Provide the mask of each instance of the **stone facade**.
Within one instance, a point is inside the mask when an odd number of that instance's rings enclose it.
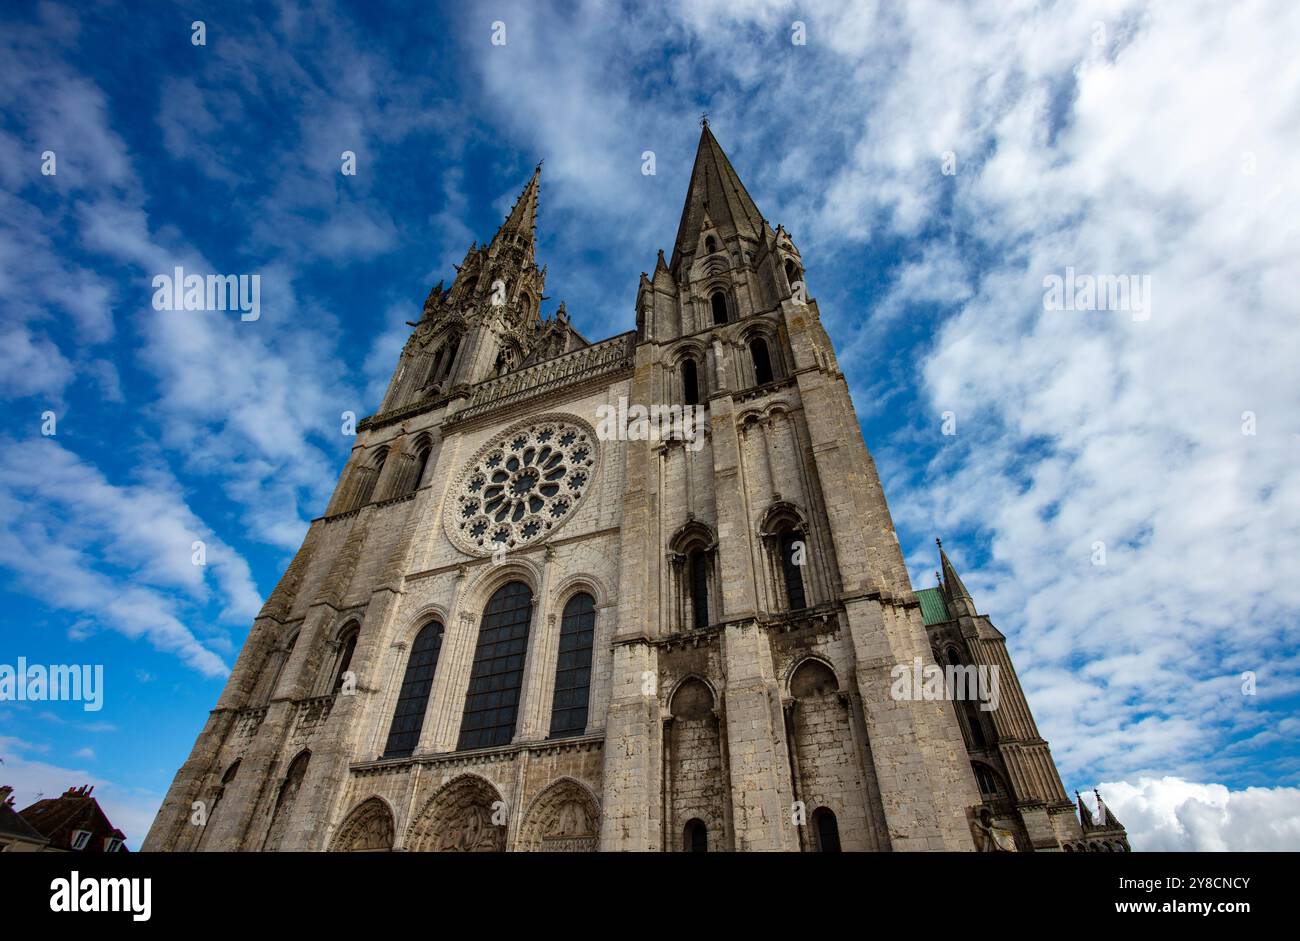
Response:
[[[975,753],[952,702],[891,697],[893,669],[918,657],[933,665],[940,632],[1011,670],[1004,643],[974,608],[931,626],[911,586],[879,480],[791,236],[764,220],[705,124],[674,249],[640,280],[634,331],[592,344],[572,327],[562,304],[553,319],[539,316],[546,274],[533,258],[540,166],[490,244],[471,247],[452,285],[431,290],[378,412],[363,421],[336,491],[259,615],[214,711],[175,780],[143,847],[148,850],[971,850],[1012,817],[1019,849],[1056,849],[1085,839],[1022,697]],[[670,434],[606,434],[601,420],[641,406],[696,406],[703,421]],[[996,766],[1008,793],[981,795],[972,760]]]

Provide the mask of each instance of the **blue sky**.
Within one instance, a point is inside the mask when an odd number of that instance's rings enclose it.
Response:
[[[1300,556],[1300,385],[1295,380],[1300,88],[1286,39],[1300,34],[1294,3],[1072,3],[692,3],[665,4],[420,4],[10,4],[0,25],[0,398],[0,578],[4,615],[0,662],[103,663],[106,706],[94,714],[73,703],[0,705],[0,780],[16,784],[20,801],[88,782],[137,846],[170,779],[186,756],[261,603],[330,493],[350,447],[338,417],[373,412],[422,299],[474,241],[490,237],[537,161],[545,158],[538,237],[552,311],[561,300],[590,340],[630,329],[638,275],[672,244],[703,111],[763,213],[792,232],[854,396],[918,588],[933,584],[934,536],[941,535],[979,605],[1007,635],[1036,715],[1070,789],[1101,784],[1140,848],[1300,847],[1296,558]],[[174,268],[262,276],[261,317],[153,310],[150,279]],[[1152,276],[1152,317],[1044,310],[1042,279],[1065,270]],[[357,154],[357,175],[340,174],[341,151]],[[207,566],[191,564],[193,540],[207,543]],[[1241,695],[1242,672],[1256,672],[1257,695]],[[41,435],[43,412],[56,413],[57,435]],[[191,44],[193,21],[205,22],[206,46]],[[43,152],[56,153],[57,174],[41,174]],[[942,413],[955,415],[957,435],[942,434]]]

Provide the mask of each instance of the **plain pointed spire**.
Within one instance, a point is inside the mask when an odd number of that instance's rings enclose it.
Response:
[[[759,242],[765,221],[713,134],[705,118],[701,123],[701,131],[694,164],[670,264],[673,269],[684,252],[692,251],[707,216],[722,239],[737,234]]]
[[[936,543],[939,547],[942,576],[947,595],[950,601],[963,600],[973,603],[973,600],[944,551],[940,539],[936,539]]]

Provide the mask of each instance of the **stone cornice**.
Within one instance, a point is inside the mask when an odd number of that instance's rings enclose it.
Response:
[[[452,767],[488,764],[503,760],[512,760],[523,753],[538,754],[577,750],[589,751],[603,748],[605,736],[603,732],[580,736],[536,742],[515,743],[507,746],[443,753],[422,754],[398,759],[380,759],[350,764],[350,770],[359,774],[388,772],[408,770],[416,766],[433,767]]]
[[[457,399],[469,397],[469,387],[459,386],[448,394],[363,418],[357,425],[357,430],[362,431],[381,427],[440,408]]]

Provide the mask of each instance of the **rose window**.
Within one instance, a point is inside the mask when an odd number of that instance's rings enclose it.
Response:
[[[597,444],[592,430],[573,420],[541,420],[508,430],[483,448],[465,471],[447,515],[447,527],[457,545],[475,554],[488,554],[503,547],[509,550],[545,537],[565,523],[587,491],[596,469]]]

